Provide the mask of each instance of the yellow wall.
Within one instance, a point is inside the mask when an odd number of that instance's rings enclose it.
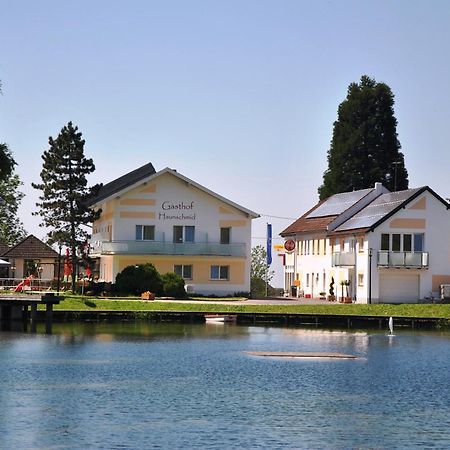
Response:
[[[193,265],[193,278],[185,281],[188,283],[207,284],[244,284],[245,266],[245,261],[236,259],[213,257],[204,258],[200,257],[178,256],[170,256],[140,255],[135,257],[125,256],[118,256],[118,272],[120,272],[126,267],[130,265],[149,263],[154,264],[158,271],[162,274],[174,271],[174,265]],[[211,265],[216,265],[229,266],[229,280],[210,280],[210,269]]]

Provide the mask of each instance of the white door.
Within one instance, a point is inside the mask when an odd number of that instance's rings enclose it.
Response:
[[[384,273],[380,274],[379,295],[379,301],[382,302],[405,303],[416,303],[419,299],[419,275],[415,274],[401,273]]]

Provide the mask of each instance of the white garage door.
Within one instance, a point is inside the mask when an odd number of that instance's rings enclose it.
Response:
[[[419,297],[419,275],[413,274],[398,273],[396,274],[380,274],[380,293],[379,297],[381,302],[410,303],[414,303],[418,301]]]

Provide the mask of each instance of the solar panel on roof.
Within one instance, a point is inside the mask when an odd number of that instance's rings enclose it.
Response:
[[[371,189],[360,190],[351,192],[335,194],[328,199],[317,208],[308,215],[307,218],[313,218],[322,217],[340,214],[345,211],[360,200],[370,192],[373,190]]]
[[[417,192],[420,188],[388,193],[381,195],[359,212],[335,229],[334,231],[344,231],[362,228],[369,228],[395,209]]]

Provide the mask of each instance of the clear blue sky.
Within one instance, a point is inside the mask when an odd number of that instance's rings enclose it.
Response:
[[[93,158],[97,168],[91,182],[106,182],[150,161],[159,170],[168,166],[240,204],[261,214],[296,218],[317,201],[317,190],[327,165],[326,156],[339,103],[345,98],[348,85],[366,74],[389,85],[395,95],[395,114],[411,187],[429,185],[443,197],[450,197],[449,173],[450,157],[448,142],[450,107],[450,1],[351,1],[343,0],[321,1],[233,1],[84,1],[2,1],[0,7],[2,13],[0,66],[3,94],[0,98],[0,141],[8,144],[15,156],[26,194],[21,211],[26,231],[42,238],[46,232],[38,227],[39,219],[31,216],[38,194],[29,184],[39,181],[42,152],[48,148],[48,136],[55,137],[69,120],[78,125],[86,140],[85,155]],[[266,222],[273,222],[275,236],[290,222],[264,217],[253,222],[253,244],[263,243]]]

